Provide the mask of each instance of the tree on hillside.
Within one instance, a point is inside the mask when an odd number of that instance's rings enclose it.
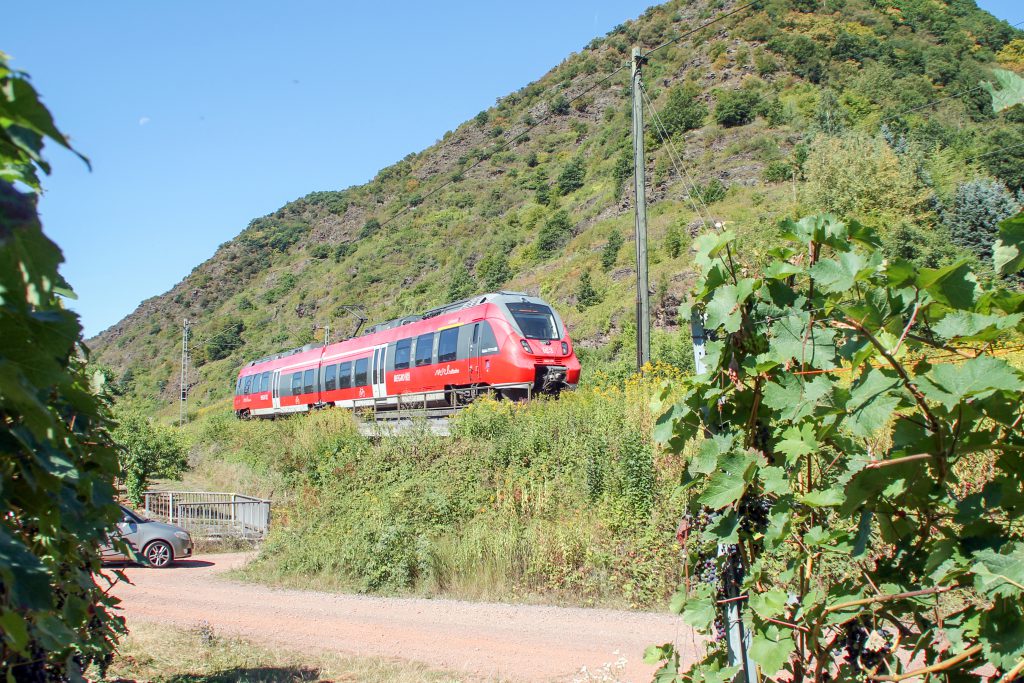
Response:
[[[568,214],[565,210],[557,210],[545,222],[538,234],[537,244],[539,253],[542,258],[550,257],[568,241],[572,235],[572,223]]]
[[[450,276],[448,292],[448,302],[460,300],[468,297],[477,291],[477,284],[469,272],[464,262],[459,262]]]
[[[997,234],[999,223],[1020,211],[1021,206],[1003,184],[995,181],[979,179],[960,184],[957,188],[951,207],[943,214],[943,221],[948,227],[953,240],[956,244],[969,249],[985,262],[991,258],[991,248]]]
[[[756,91],[745,88],[731,90],[722,90],[716,93],[717,104],[715,110],[715,121],[723,126],[728,127],[743,125],[752,122],[756,114],[760,100],[760,96]]]
[[[807,202],[829,213],[854,217],[873,227],[897,225],[904,222],[919,224],[931,222],[934,218],[930,207],[931,191],[922,182],[911,159],[897,155],[882,138],[851,134],[840,137],[823,137],[816,141],[806,163],[807,180],[804,190]]]
[[[71,293],[57,269],[63,258],[59,248],[44,235],[36,211],[37,197],[20,193],[11,183],[40,192],[39,171],[50,172],[41,155],[45,138],[71,149],[25,75],[8,69],[5,56],[0,52],[0,210],[0,388],[0,570],[0,669],[9,681],[52,682],[82,679],[84,670],[94,663],[105,667],[113,653],[115,639],[124,629],[123,619],[111,611],[117,601],[105,593],[110,583],[100,575],[100,545],[121,514],[113,499],[118,460],[109,435],[110,417],[106,402],[97,397],[83,361],[84,343],[77,315],[65,309],[58,296]]]
[[[665,248],[667,255],[671,258],[677,258],[681,255],[683,247],[683,236],[678,224],[674,222],[670,224],[666,234],[665,243]]]
[[[557,179],[557,185],[560,195],[566,195],[579,189],[583,186],[586,173],[586,169],[582,156],[575,156],[563,169]]]
[[[485,288],[490,291],[499,290],[514,274],[509,264],[507,254],[500,251],[494,251],[485,256],[477,266],[477,272]]]
[[[241,319],[231,317],[218,324],[218,328],[207,340],[205,344],[206,355],[208,360],[218,360],[228,357],[232,352],[243,344],[241,336],[245,329],[244,323]]]
[[[707,106],[699,99],[700,93],[699,87],[691,83],[675,86],[670,89],[665,107],[659,116],[669,136],[678,135],[702,126],[708,112]]]
[[[577,305],[578,310],[583,311],[588,308],[599,303],[602,299],[601,295],[593,286],[591,275],[588,269],[581,274],[576,293]]]
[[[624,242],[622,234],[617,229],[612,231],[602,251],[601,257],[602,269],[606,271],[610,270],[616,263],[620,249]]]

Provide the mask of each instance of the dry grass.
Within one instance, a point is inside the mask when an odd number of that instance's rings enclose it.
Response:
[[[120,644],[120,652],[107,674],[106,681],[148,681],[168,683],[246,683],[338,682],[387,683],[398,681],[413,683],[438,683],[491,680],[432,670],[419,663],[381,658],[346,656],[328,653],[311,655],[266,648],[238,638],[220,636],[207,624],[200,624],[190,630],[161,625],[137,624]]]

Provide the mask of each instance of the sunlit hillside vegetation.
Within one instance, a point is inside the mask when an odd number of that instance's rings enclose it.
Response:
[[[355,326],[344,305],[361,304],[373,321],[422,310],[471,293],[502,288],[540,293],[561,311],[581,351],[585,375],[599,368],[624,378],[632,356],[633,267],[629,90],[627,61],[632,45],[652,49],[734,7],[721,1],[690,3],[677,0],[660,6],[596,39],[538,80],[508,95],[422,152],[411,153],[362,186],[312,193],[254,221],[168,293],[145,302],[131,315],[92,341],[92,348],[125,398],[146,409],[175,412],[182,318],[194,322],[191,406],[199,409],[228,395],[236,368],[247,359],[320,339],[328,322],[338,337]],[[743,262],[756,267],[774,242],[779,218],[830,209],[879,228],[890,252],[930,266],[975,253],[983,271],[997,220],[1015,212],[1024,180],[1024,112],[1020,106],[996,112],[986,82],[992,82],[1000,103],[1019,95],[1013,73],[1024,71],[1024,34],[964,0],[766,0],[761,9],[744,11],[652,54],[644,78],[663,129],[651,121],[647,138],[655,358],[684,365],[689,341],[680,335],[677,308],[694,281],[689,244],[708,221],[722,221],[740,235]]]

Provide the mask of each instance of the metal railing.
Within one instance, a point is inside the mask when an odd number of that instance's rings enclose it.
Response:
[[[271,515],[271,501],[234,493],[181,491],[146,491],[144,495],[144,515],[153,519],[177,525],[190,532],[193,537],[204,538],[238,538],[256,540],[264,538],[268,534]]]

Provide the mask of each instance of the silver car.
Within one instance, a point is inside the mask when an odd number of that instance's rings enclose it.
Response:
[[[166,567],[176,560],[191,557],[193,550],[193,542],[188,532],[177,526],[145,519],[122,505],[122,519],[117,525],[117,529],[113,536],[124,539],[135,553],[135,558],[126,556],[115,548],[113,544],[102,547],[103,559],[112,561],[123,560],[135,561],[140,560],[153,567],[160,568]]]

